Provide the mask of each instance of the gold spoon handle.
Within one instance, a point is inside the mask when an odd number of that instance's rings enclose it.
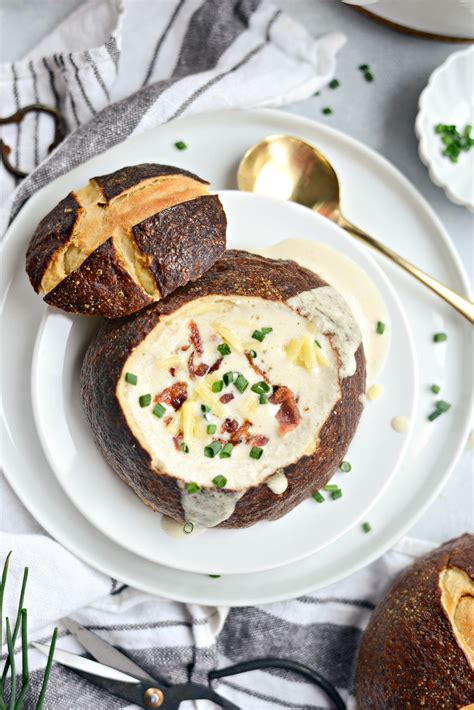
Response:
[[[409,273],[439,296],[456,310],[469,321],[474,324],[474,303],[421,270],[417,267],[357,227],[346,219],[343,215],[339,213],[336,220],[339,225],[353,236],[371,247],[388,258]]]

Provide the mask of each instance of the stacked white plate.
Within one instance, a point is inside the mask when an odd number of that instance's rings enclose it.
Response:
[[[466,439],[470,405],[463,378],[469,367],[469,326],[459,317],[390,265],[378,263],[362,248],[331,223],[301,207],[258,196],[234,192],[236,166],[247,148],[262,137],[275,133],[291,133],[315,144],[333,163],[340,176],[347,216],[418,264],[462,292],[467,288],[462,269],[437,218],[411,185],[386,161],[348,137],[310,121],[274,111],[230,111],[184,118],[120,144],[45,187],[30,200],[8,232],[4,248],[3,311],[5,337],[1,340],[4,403],[3,422],[3,453],[6,475],[17,494],[47,531],[85,561],[128,584],[175,599],[212,604],[250,604],[292,597],[336,580],[381,554],[416,520],[445,481]],[[158,515],[148,510],[103,462],[93,443],[79,403],[78,376],[84,350],[97,321],[48,309],[34,294],[23,271],[25,246],[38,220],[70,190],[86,182],[89,177],[139,162],[159,162],[179,165],[209,179],[220,192],[229,220],[229,247],[261,248],[291,237],[314,239],[335,247],[362,267],[376,284],[389,308],[393,340],[381,381],[386,393],[378,402],[368,403],[348,456],[352,472],[335,474],[344,494],[341,499],[319,505],[310,499],[279,521],[259,524],[247,530],[212,530],[198,537],[178,541],[165,535]],[[449,414],[432,424],[425,419],[432,405],[429,384],[441,384],[454,405]],[[413,422],[409,434],[397,434],[389,426],[393,415],[406,414]],[[447,343],[433,347],[431,335],[442,329],[450,334]],[[371,194],[370,204],[384,204],[384,210],[373,214],[365,195]],[[177,153],[173,143],[184,139],[189,149]],[[360,525],[369,519],[373,531],[365,535]],[[208,574],[222,574],[218,580]]]

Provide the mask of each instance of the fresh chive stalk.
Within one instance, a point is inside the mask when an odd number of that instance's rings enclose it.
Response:
[[[41,710],[43,704],[50,675],[58,632],[58,628],[56,627],[53,632],[46,666],[44,673],[43,681],[38,699],[34,710]]]

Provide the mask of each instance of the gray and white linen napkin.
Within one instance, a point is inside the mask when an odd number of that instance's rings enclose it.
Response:
[[[129,136],[187,113],[234,107],[276,106],[309,96],[330,80],[334,73],[336,53],[346,40],[338,32],[316,39],[270,3],[257,0],[91,0],[83,4],[22,61],[0,66],[0,105],[4,116],[27,104],[40,102],[60,108],[66,118],[69,135],[51,155],[46,154],[53,137],[53,124],[47,115],[29,115],[20,126],[2,126],[1,138],[12,149],[11,162],[31,174],[21,183],[0,169],[1,194],[0,235],[32,193],[52,179]],[[23,567],[28,564],[30,572],[27,597],[30,637],[47,641],[57,619],[70,614],[125,651],[151,673],[171,682],[202,679],[211,668],[262,655],[290,657],[322,671],[340,690],[351,706],[354,661],[359,639],[374,606],[394,575],[425,549],[423,544],[405,541],[376,563],[332,587],[293,601],[250,608],[212,608],[163,600],[127,587],[88,567],[55,542],[36,524],[2,478],[0,485],[0,561],[13,549],[4,613],[14,618]],[[219,690],[245,709],[295,708],[322,708],[328,705],[320,691],[286,673],[257,672],[219,683]],[[44,708],[51,710],[122,708],[127,704],[103,693],[59,666],[54,667]],[[30,653],[32,699],[37,691],[43,659],[33,648]],[[82,650],[62,628],[58,645],[73,651]],[[24,708],[34,707],[31,699]]]

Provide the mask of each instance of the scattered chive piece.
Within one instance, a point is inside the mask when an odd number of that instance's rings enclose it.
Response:
[[[227,386],[234,381],[234,373],[231,371],[224,374],[223,377],[224,384]]]
[[[186,490],[188,494],[194,494],[200,491],[200,485],[194,482],[191,482],[186,484]]]
[[[367,533],[371,531],[371,526],[369,522],[364,522],[362,525],[362,529],[364,533]]]
[[[441,332],[439,333],[434,334],[433,339],[434,342],[442,342],[446,341],[448,337],[446,333]]]
[[[334,500],[336,500],[342,497],[343,495],[342,490],[338,489],[338,490],[331,492],[331,498]]]
[[[367,82],[371,82],[374,80],[374,76],[373,75],[370,71],[366,71],[364,74],[364,77]]]
[[[446,412],[451,408],[451,404],[445,401],[441,400],[437,402],[436,403],[436,409],[441,412]]]
[[[254,331],[252,334],[252,338],[257,340],[260,342],[262,342],[265,338],[265,334],[260,330],[254,330]]]
[[[260,329],[263,334],[266,335],[272,332],[273,330],[273,328],[271,327],[264,327]]]
[[[317,347],[321,349],[322,349],[322,347],[319,341],[317,340],[314,341]]]
[[[234,381],[234,385],[238,390],[242,394],[246,389],[247,388],[249,383],[247,379],[240,373],[239,373],[236,380]]]
[[[144,394],[146,395],[141,395],[139,398],[139,403],[141,408],[147,407],[151,404],[151,400],[152,400],[151,394]]]
[[[257,352],[254,350],[250,350],[248,354],[252,359],[256,358],[257,356]]]
[[[221,459],[222,458],[230,458],[234,447],[233,446],[230,442],[227,442],[223,447],[219,455]]]
[[[221,577],[221,575],[211,574],[207,576],[211,577],[209,578],[216,579]]]
[[[188,521],[187,523],[186,521],[183,527],[183,531],[185,534],[189,534],[192,533],[194,528],[194,524],[192,522]]]
[[[188,445],[184,442],[182,442],[180,447],[182,452],[185,453],[189,453],[189,449]]]
[[[208,405],[202,404],[201,405],[201,412],[206,413],[207,413],[211,411],[211,409]]]
[[[125,381],[130,384],[132,385],[136,385],[138,381],[138,376],[132,373],[128,372],[125,375]]]
[[[218,488],[223,488],[225,487],[227,483],[227,479],[222,475],[217,475],[212,481],[213,485],[217,487]]]
[[[183,150],[187,148],[187,144],[183,141],[180,140],[180,141],[175,142],[175,147],[179,150]]]
[[[212,458],[222,449],[222,445],[221,443],[217,441],[213,441],[208,445],[204,447],[204,455],[207,457]]]
[[[326,107],[322,109],[322,113],[325,115],[329,115],[333,113],[332,109],[330,107]]]
[[[436,410],[430,414],[427,418],[429,421],[433,421],[437,418],[442,415],[443,412],[440,410]]]
[[[263,453],[263,448],[257,447],[252,447],[250,451],[249,456],[254,459],[260,459]]]
[[[376,333],[381,335],[382,334],[384,333],[385,329],[385,325],[382,321],[378,321],[376,327]]]
[[[268,397],[264,394],[260,394],[259,397],[259,403],[262,405],[264,405],[268,403]]]
[[[223,380],[220,380],[213,382],[211,388],[212,392],[221,392],[223,388],[224,385]]]
[[[312,496],[313,499],[318,503],[323,503],[325,499],[324,498],[322,494],[318,491],[316,491]]]
[[[434,384],[431,386],[431,390],[434,394],[438,394],[440,391],[440,386]]]
[[[207,427],[207,434],[211,435],[215,434],[217,430],[217,426],[214,424],[209,424]]]
[[[217,349],[221,355],[225,356],[231,354],[231,349],[227,343],[223,343],[219,345],[218,344]]]
[[[156,404],[152,411],[153,414],[159,418],[162,418],[166,411],[165,407],[159,403],[157,404]]]
[[[339,490],[339,486],[335,484],[325,484],[327,485],[323,486],[323,490],[330,492],[334,492],[338,490]]]
[[[336,79],[333,79],[329,84],[329,88],[334,89],[338,88],[340,86],[340,82]]]
[[[261,381],[251,386],[251,391],[252,391],[260,395],[266,393],[270,392],[270,387],[265,381]]]
[[[367,64],[362,64],[358,67],[360,71],[368,71],[369,69],[369,65]]]
[[[348,461],[344,461],[340,463],[339,470],[346,473],[351,471],[351,465]]]

